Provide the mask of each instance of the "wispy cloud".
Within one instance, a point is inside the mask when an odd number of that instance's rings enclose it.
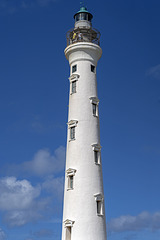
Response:
[[[120,232],[133,231],[137,231],[144,230],[144,229],[153,231],[158,230],[160,230],[160,212],[156,212],[153,214],[148,213],[150,212],[143,212],[136,216],[127,215],[125,216],[120,216],[119,218],[111,219],[111,220],[108,224],[108,230],[111,232]]]
[[[12,227],[17,226],[21,226],[29,222],[38,221],[42,219],[47,217],[49,219],[53,216],[53,212],[57,214],[61,207],[63,192],[63,185],[64,179],[62,173],[64,169],[65,155],[65,148],[61,146],[55,150],[53,155],[48,149],[41,149],[36,153],[31,161],[27,161],[20,164],[16,164],[11,166],[7,169],[8,175],[7,177],[0,178],[0,211],[3,221],[7,225]],[[24,176],[29,177],[29,174],[37,178],[37,182],[35,186],[27,179],[23,179],[19,180],[14,176],[16,175],[24,178]],[[57,175],[58,173],[58,177],[54,177]],[[2,235],[1,230],[0,234]]]
[[[5,240],[6,238],[6,236],[3,230],[0,228],[0,240]]]
[[[52,122],[46,122],[45,120],[45,124],[43,118],[43,117],[39,115],[33,115],[31,121],[29,125],[29,128],[39,134],[49,133],[49,132],[53,131],[53,130],[58,128],[62,128],[63,127],[59,125],[59,126],[56,124]]]
[[[36,152],[32,160],[23,162],[24,163],[18,164],[14,164],[6,167],[7,169],[7,174],[10,175],[15,175],[19,176],[20,175],[24,175],[25,173],[29,176],[30,175],[38,176],[39,177],[43,177],[47,176],[51,174],[56,174],[64,170],[65,156],[65,148],[62,146],[61,146],[55,150],[53,155],[48,149],[41,149]]]
[[[41,190],[40,186],[35,186],[37,187],[32,186],[30,182],[26,180],[18,180],[14,177],[6,177],[1,179],[0,180],[0,209],[2,213],[3,211],[3,220],[10,226],[20,226],[30,221],[33,221],[38,219],[41,217],[40,212],[40,208],[44,211],[44,204],[43,200],[38,200],[36,199],[40,196]]]
[[[34,186],[27,180],[19,180],[14,177],[6,177],[1,179],[0,180],[0,210],[3,220],[5,224],[11,227],[20,226],[24,225],[29,222],[38,221],[43,219],[47,217],[51,218],[54,212],[59,208],[59,203],[61,206],[62,197],[60,201],[57,195],[57,191],[59,190],[59,187],[62,188],[63,182],[54,185],[54,182],[52,178],[53,189],[55,190],[54,194],[44,195],[43,191],[47,186],[43,187],[40,185]],[[5,236],[2,230],[0,228],[0,240],[1,240],[2,236]],[[49,194],[49,184],[47,187],[48,192]],[[56,184],[56,179],[55,182]]]
[[[42,185],[42,189],[48,192],[49,193],[54,195],[56,191],[56,196],[60,199],[62,200],[63,193],[64,179],[63,177],[54,178],[53,176],[49,176],[43,183]]]
[[[54,232],[52,230],[48,229],[42,229],[32,234],[34,235],[34,236],[38,238],[45,238],[43,237],[48,238],[52,238],[50,237],[54,236]]]
[[[160,80],[160,64],[159,64],[155,66],[150,68],[147,72],[146,75],[152,77],[152,78]]]
[[[18,180],[14,177],[5,177],[0,180],[0,193],[1,191],[0,198],[0,209],[3,210],[25,209],[26,209],[32,204],[33,200],[39,196],[40,192],[40,191],[39,187],[33,187],[28,180]]]
[[[38,221],[46,217],[52,218],[54,212],[56,212],[61,207],[63,191],[62,192],[63,186],[63,180],[59,178],[57,179],[51,178],[46,180],[42,185],[38,184],[37,186],[33,186],[29,181],[25,179],[23,180],[19,180],[14,177],[7,177],[0,179],[0,211],[3,218],[3,222],[12,227],[17,226],[21,226],[29,222]],[[0,240],[1,240],[4,232],[0,231]],[[48,194],[44,194],[44,191],[47,191]]]
[[[41,176],[49,175],[50,174],[57,173],[63,170],[64,169],[65,155],[65,148],[61,146],[57,149],[55,151],[53,156],[48,149],[42,149],[37,152],[34,157],[33,160],[24,162],[21,166],[21,169],[24,171],[30,172],[34,175]]]

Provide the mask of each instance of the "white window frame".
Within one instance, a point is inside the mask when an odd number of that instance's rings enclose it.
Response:
[[[67,183],[67,190],[73,190],[74,188],[74,178],[76,171],[76,169],[69,168],[66,172],[68,180]],[[71,188],[71,181],[70,183],[71,177],[73,177],[73,181],[72,185],[73,184]]]
[[[101,163],[101,148],[102,148],[100,144],[92,144],[92,148],[94,153],[94,161],[96,165],[100,165]],[[97,153],[97,162],[96,159],[96,155]],[[96,154],[95,153],[96,151]]]
[[[99,103],[99,99],[96,97],[91,97],[89,98],[92,105],[92,115],[96,117],[100,116],[99,115],[98,107]],[[93,109],[95,108],[94,107],[93,105],[96,105],[96,110],[95,114]]]
[[[68,219],[67,218],[64,222],[64,226],[67,227],[73,227],[73,224],[76,222]]]
[[[104,214],[104,196],[100,193],[94,195],[96,203],[96,210],[97,216],[103,216]],[[100,213],[98,210],[99,206],[97,205],[100,204]]]
[[[64,223],[64,227],[66,228],[65,238],[66,240],[67,235],[66,237],[67,233],[67,228],[70,228],[71,232],[70,234],[72,235],[72,230],[73,224],[76,222],[68,219],[63,222]],[[71,238],[72,238],[72,237],[71,236]]]
[[[77,124],[79,122],[76,120],[71,120],[67,123],[69,132],[68,135],[69,133],[68,137],[69,135],[69,141],[74,141],[76,138],[76,136],[74,138],[71,138],[71,132],[74,127],[76,131]],[[76,133],[75,131],[75,136],[76,134]]]
[[[78,74],[73,74],[69,77],[70,85],[70,95],[71,95],[77,92],[77,82],[80,75]],[[73,82],[75,82],[76,80],[76,90],[75,92],[71,91],[73,90],[72,87]]]

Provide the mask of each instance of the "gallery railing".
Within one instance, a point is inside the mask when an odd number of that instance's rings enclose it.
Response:
[[[93,43],[97,45],[100,45],[100,32],[95,29],[91,28],[75,28],[77,29],[72,29],[68,31],[66,36],[67,38],[67,46],[68,46],[75,43],[80,42],[89,42]]]

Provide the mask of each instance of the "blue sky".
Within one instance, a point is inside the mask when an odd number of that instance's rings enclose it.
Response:
[[[68,106],[69,84],[69,66],[63,52],[66,45],[65,33],[74,25],[73,16],[79,9],[79,1],[49,0],[0,0],[0,122],[0,240],[14,240],[61,239],[61,228],[64,170],[66,138],[66,127]],[[100,120],[103,170],[108,240],[160,240],[160,234],[160,34],[159,30],[160,16],[160,2],[156,0],[137,0],[131,1],[105,0],[95,1],[87,0],[86,4],[89,10],[93,15],[93,26],[101,32],[101,44],[103,55],[97,68],[98,94],[100,101]]]

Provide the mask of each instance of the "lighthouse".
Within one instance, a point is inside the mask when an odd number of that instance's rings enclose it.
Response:
[[[96,29],[92,28],[92,14],[88,12],[85,7],[81,7],[79,11],[74,16],[75,23],[73,28],[67,32],[67,46],[64,51],[66,57],[69,62],[70,67],[69,86],[70,84],[69,97],[69,107],[68,111],[67,136],[66,162],[65,173],[64,197],[63,212],[62,235],[62,240],[106,240],[106,223],[104,201],[101,152],[99,118],[99,99],[97,93],[97,61],[101,58],[102,52],[100,45],[100,34]]]

